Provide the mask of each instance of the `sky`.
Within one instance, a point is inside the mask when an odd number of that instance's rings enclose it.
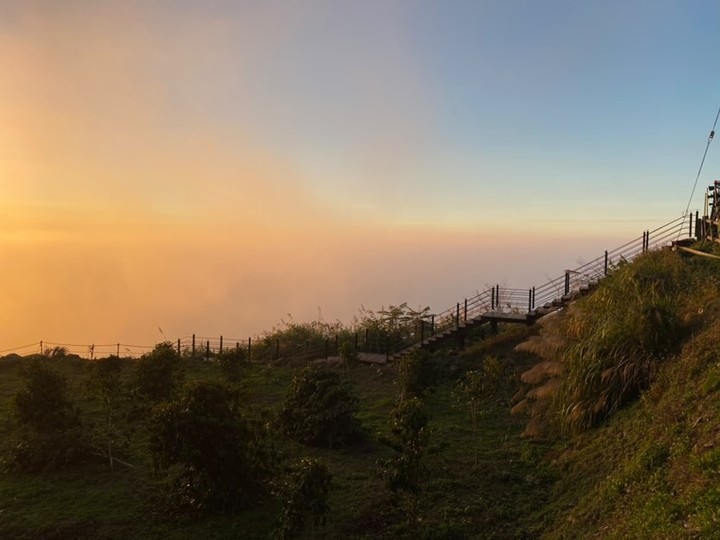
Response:
[[[720,102],[720,4],[714,0],[611,0],[600,2],[509,0],[219,1],[0,1],[0,276],[2,283],[0,350],[40,341],[79,343],[152,343],[193,334],[243,337],[262,333],[282,321],[351,321],[361,307],[374,310],[404,302],[437,312],[495,283],[521,288],[537,285],[684,212]],[[711,145],[691,207],[702,209],[704,185],[720,177],[720,151]]]

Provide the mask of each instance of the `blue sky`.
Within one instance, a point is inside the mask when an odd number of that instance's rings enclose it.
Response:
[[[439,309],[492,282],[528,286],[679,215],[685,208],[720,100],[720,4],[714,1],[536,2],[527,1],[199,2],[0,1],[0,60],[10,75],[0,83],[0,142],[7,150],[0,158],[0,254],[15,261],[2,276],[14,291],[7,314],[41,305],[78,304],[77,317],[66,322],[35,315],[19,322],[6,317],[18,339],[61,334],[86,339],[120,334],[151,342],[156,325],[180,336],[197,330],[242,334],[262,331],[290,311],[298,319],[313,318],[319,306],[328,317],[348,321],[361,304],[369,308],[406,301]],[[701,209],[704,186],[720,175],[720,151],[711,147],[692,207]],[[113,298],[118,315],[100,324],[92,309],[97,298]],[[178,289],[198,288],[201,294],[163,304]]]

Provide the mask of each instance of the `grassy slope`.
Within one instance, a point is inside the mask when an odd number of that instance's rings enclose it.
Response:
[[[537,514],[536,530],[547,538],[720,538],[720,389],[720,305],[717,288],[718,264],[714,261],[682,259],[684,277],[698,278],[679,300],[680,309],[695,320],[690,333],[675,353],[661,361],[652,383],[639,399],[609,419],[602,425],[556,447],[549,457],[558,478],[550,503]]]
[[[225,516],[169,516],[162,511],[161,480],[154,475],[141,422],[136,421],[122,457],[137,466],[133,469],[120,467],[112,474],[102,462],[64,473],[20,474],[6,470],[0,479],[0,537],[19,538],[268,538],[278,509],[276,502],[270,499],[247,511]],[[534,468],[541,453],[534,444],[518,440],[523,421],[509,415],[508,401],[514,387],[508,383],[499,392],[482,421],[480,463],[477,470],[473,464],[472,433],[465,408],[457,404],[451,392],[463,366],[473,367],[492,344],[487,342],[465,352],[454,375],[448,369],[428,397],[434,444],[441,449],[426,460],[430,472],[420,504],[422,519],[418,529],[425,538],[515,538],[522,535],[528,519],[526,508],[542,504],[549,490]],[[335,477],[330,503],[331,518],[323,533],[328,538],[396,538],[408,534],[403,509],[395,504],[378,477],[378,464],[389,452],[371,437],[365,446],[331,451],[304,447],[277,436],[277,445],[290,456],[312,455],[324,459]],[[388,417],[395,401],[395,366],[372,367],[358,366],[350,374],[361,402],[360,420],[371,435],[386,430]],[[254,408],[279,406],[296,368],[253,365],[245,374],[249,403]],[[0,432],[3,454],[11,443],[14,426],[11,411],[11,398],[21,385],[18,362],[0,362]],[[101,421],[101,406],[89,389],[88,367],[77,361],[58,361],[57,365],[72,381],[73,395],[87,423]],[[513,361],[529,362],[529,357],[510,353],[525,331],[494,340],[494,351],[509,363],[509,376],[516,376]],[[222,378],[217,366],[199,361],[186,363],[186,379]],[[439,363],[458,365],[458,358],[438,357]]]

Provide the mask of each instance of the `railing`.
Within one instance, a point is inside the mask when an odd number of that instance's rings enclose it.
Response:
[[[571,270],[539,286],[526,289],[513,288],[496,285],[461,301],[439,313],[425,316],[409,322],[403,337],[399,341],[388,332],[376,332],[371,335],[365,330],[343,332],[342,341],[352,341],[355,351],[383,353],[389,355],[441,333],[460,328],[468,323],[486,316],[507,313],[535,316],[538,311],[568,299],[572,294],[599,281],[621,265],[630,262],[643,253],[666,245],[673,240],[693,237],[693,222],[696,237],[705,236],[705,223],[691,213],[652,230],[646,231],[639,237]],[[338,354],[338,335],[324,337],[301,343],[294,341],[286,342],[273,336],[241,339],[194,336],[183,337],[172,343],[182,355],[210,358],[231,348],[243,348],[248,359],[267,361],[289,358],[320,358]],[[0,353],[16,352],[27,354],[36,351],[47,354],[54,347],[64,348],[66,352],[93,359],[110,355],[137,357],[152,350],[153,346],[117,344],[95,345],[79,345],[45,342],[41,342],[6,350]]]
[[[698,234],[697,218],[690,213],[652,230],[644,231],[641,236],[573,269],[565,271],[562,275],[539,286],[526,289],[511,288],[497,285],[464,300],[436,315],[432,315],[429,334],[423,333],[422,338],[427,338],[450,329],[459,328],[468,321],[492,314],[511,313],[534,315],[539,308],[548,308],[555,303],[561,302],[572,294],[599,281],[621,265],[630,262],[643,253],[668,245],[671,241],[693,237],[693,223],[695,223],[695,236]]]

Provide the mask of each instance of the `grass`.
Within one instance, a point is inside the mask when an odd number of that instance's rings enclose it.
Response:
[[[113,473],[102,460],[70,471],[38,474],[20,474],[6,467],[0,482],[0,538],[128,538],[268,538],[280,506],[269,497],[249,510],[218,516],[175,516],[165,512],[161,478],[154,474],[143,423],[143,415],[130,400],[122,409],[129,419],[128,442],[120,451],[122,458],[137,468],[118,467]],[[518,440],[523,421],[509,414],[510,384],[499,392],[481,423],[480,466],[474,468],[472,431],[467,411],[456,403],[452,391],[460,370],[441,376],[427,398],[431,413],[432,443],[439,449],[427,459],[429,474],[419,503],[422,517],[418,529],[424,538],[475,538],[488,534],[498,538],[515,538],[526,524],[523,508],[547,494],[547,482],[537,475],[529,443]],[[396,393],[396,366],[353,366],[348,375],[360,400],[359,418],[368,434],[365,444],[337,450],[305,447],[275,433],[277,447],[288,457],[312,456],[323,460],[335,478],[330,498],[330,520],[318,537],[375,538],[397,538],[408,534],[404,511],[380,480],[378,463],[391,453],[376,440],[375,435],[386,430]],[[247,404],[255,413],[276,411],[299,367],[254,364],[244,369],[243,380]],[[87,426],[102,422],[102,405],[91,388],[90,363],[73,359],[56,360],[54,365],[69,379],[73,398]],[[1,428],[3,456],[8,454],[16,427],[12,417],[12,398],[21,386],[21,361],[0,362],[0,409],[4,419]],[[223,375],[216,363],[184,358],[184,381],[221,380]],[[460,357],[438,354],[436,362],[443,366],[469,364],[482,353],[468,353]],[[508,356],[516,340],[497,343]],[[134,364],[127,363],[124,379],[130,381]]]

